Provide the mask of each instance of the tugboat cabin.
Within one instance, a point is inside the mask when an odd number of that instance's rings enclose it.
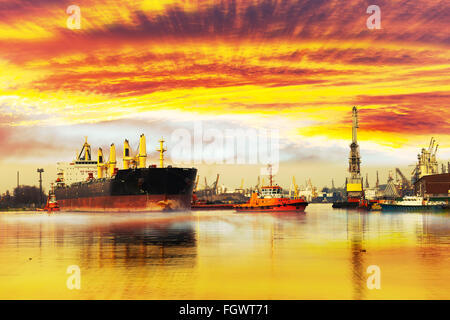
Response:
[[[282,196],[282,188],[278,186],[266,186],[261,188],[261,197],[264,198],[281,198]]]

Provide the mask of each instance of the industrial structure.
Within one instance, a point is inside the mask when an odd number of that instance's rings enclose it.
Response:
[[[395,199],[401,197],[401,194],[399,193],[399,189],[395,182],[395,181],[392,175],[392,171],[390,171],[389,174],[387,183],[384,188],[382,196],[383,199]]]
[[[435,145],[436,141],[432,136],[428,149],[422,148],[421,152],[418,156],[418,161],[412,173],[412,184],[416,183],[421,177],[428,175],[438,174],[438,164],[436,156],[437,150],[439,145],[437,144]]]
[[[42,187],[42,174],[44,171],[44,169],[42,168],[38,168],[37,171],[39,174],[39,188],[40,192],[39,197],[39,206],[41,206],[43,201],[42,196],[43,192]]]
[[[360,166],[361,162],[359,147],[357,139],[357,130],[359,126],[358,121],[358,111],[355,105],[352,109],[352,141],[350,145],[349,164],[349,177],[346,178],[345,187],[345,201],[337,201],[333,202],[333,208],[368,208],[369,202],[366,200],[364,190],[363,179],[361,175],[361,170]]]
[[[298,196],[303,198],[307,200],[305,201],[312,202],[313,202],[315,198],[316,198],[319,196],[317,190],[318,189],[314,186],[313,185],[311,180],[309,177],[309,179],[305,181],[305,187],[301,186],[298,192]]]
[[[443,200],[450,201],[450,173],[440,173],[442,174],[428,175],[422,177],[415,183],[414,188],[417,195],[427,199],[436,200]]]
[[[361,157],[360,156],[359,146],[357,142],[357,128],[359,127],[358,122],[358,112],[356,107],[354,106],[352,110],[352,143],[350,144],[349,169],[350,176],[351,177],[347,178],[346,184],[347,202],[359,202],[364,196],[363,187],[363,183],[360,170]]]
[[[204,179],[204,189],[197,189],[198,181],[198,177],[196,183],[194,190],[195,197],[194,198],[194,203],[209,204],[218,204],[243,203],[247,202],[253,189],[253,188],[244,189],[244,180],[242,179],[240,187],[233,190],[229,189],[224,186],[219,186],[219,180],[220,176],[218,173],[212,185],[209,185],[205,176]],[[258,184],[255,188],[258,189]],[[258,179],[258,183],[259,185],[259,177]]]
[[[444,163],[441,167],[441,173],[439,173],[439,166],[437,156],[438,145],[433,137],[432,137],[429,144],[428,149],[422,148],[421,152],[418,156],[418,160],[412,172],[412,187],[415,194],[426,199],[439,199],[448,201],[450,197],[450,163],[447,163],[447,173]]]

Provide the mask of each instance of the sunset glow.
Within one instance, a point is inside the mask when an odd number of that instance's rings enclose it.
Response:
[[[206,120],[208,124],[219,128],[231,126],[259,128],[278,127],[285,145],[303,150],[305,158],[312,155],[326,162],[329,152],[339,152],[345,166],[351,123],[349,119],[353,104],[360,108],[360,141],[363,159],[376,164],[376,157],[365,157],[364,150],[377,153],[379,157],[395,158],[400,150],[409,157],[404,165],[412,164],[418,151],[433,135],[439,142],[439,154],[444,160],[450,157],[450,64],[449,2],[433,0],[409,1],[376,1],[382,12],[381,30],[369,30],[366,25],[368,1],[344,1],[269,1],[104,1],[80,0],[76,3],[81,9],[81,30],[71,30],[66,27],[68,1],[0,0],[0,146],[9,152],[1,154],[0,161],[43,159],[70,160],[84,135],[92,136],[97,144],[110,145],[112,135],[125,138],[128,127],[143,128],[156,136],[169,135],[174,129],[189,122]],[[106,126],[113,132],[108,136]]]

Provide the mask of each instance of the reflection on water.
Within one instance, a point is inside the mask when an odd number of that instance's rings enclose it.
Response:
[[[309,205],[305,214],[237,214],[228,211],[148,214],[95,214],[61,213],[56,214],[0,213],[0,298],[6,299],[270,299],[450,299],[450,232],[449,214],[417,213],[368,213],[334,210],[327,204]],[[68,265],[78,265],[81,270],[81,290],[69,290],[66,286]],[[367,289],[367,269],[372,264],[381,268],[381,290]]]
[[[365,228],[367,223],[366,221],[367,215],[356,214],[347,214],[347,237],[350,242],[351,254],[351,263],[350,267],[352,272],[352,280],[354,288],[353,299],[363,299],[365,292],[367,275],[364,261],[364,253],[367,252],[363,247]]]

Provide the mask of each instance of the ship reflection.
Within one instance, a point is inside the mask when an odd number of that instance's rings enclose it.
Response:
[[[430,265],[435,266],[441,264],[447,259],[450,240],[450,225],[446,221],[450,215],[447,213],[438,214],[434,213],[426,213],[421,216],[420,222],[416,229],[416,234],[417,242],[421,245],[417,247],[417,261],[421,264],[423,269],[429,268]],[[449,277],[443,274],[435,273],[433,277],[444,279]]]
[[[194,267],[197,254],[196,243],[196,236],[192,223],[188,221],[162,221],[152,222],[147,219],[130,221],[116,222],[109,225],[101,225],[95,227],[95,232],[87,233],[84,240],[90,242],[90,245],[84,246],[86,250],[84,252],[85,261],[91,261],[91,255],[95,254],[99,255],[97,261],[109,261],[113,263],[119,262],[127,267],[135,267],[149,264],[154,265],[170,263],[170,264],[187,267]]]
[[[115,226],[102,232],[108,242],[112,242],[116,245],[126,244],[141,245],[149,245],[167,247],[173,247],[177,246],[186,247],[192,247],[196,245],[195,234],[191,223],[165,223],[161,224],[155,224],[130,227],[123,227],[123,228]]]
[[[424,213],[421,217],[421,225],[417,228],[416,233],[417,239],[420,243],[425,245],[428,244],[449,244],[450,236],[450,226],[445,222],[449,218],[450,214],[446,213]]]
[[[311,299],[441,299],[447,297],[450,280],[448,270],[450,235],[449,215],[418,213],[393,214],[334,211],[327,205],[311,206],[307,214],[236,214],[228,212],[206,212],[174,215],[162,214],[93,214],[67,213],[55,215],[19,214],[0,214],[0,262],[0,298],[91,299]],[[82,273],[82,291],[66,290],[67,270],[68,265],[78,265]],[[367,268],[371,265],[378,265],[381,271],[381,290],[367,288]],[[22,287],[17,283],[28,283]]]
[[[358,300],[364,299],[366,292],[366,279],[367,275],[366,273],[365,256],[366,249],[364,248],[365,242],[364,238],[367,221],[367,214],[363,213],[347,211],[347,237],[350,242],[351,258],[351,269],[352,275],[351,275],[353,287],[353,299]]]

